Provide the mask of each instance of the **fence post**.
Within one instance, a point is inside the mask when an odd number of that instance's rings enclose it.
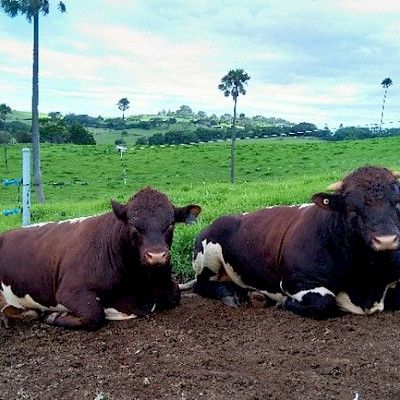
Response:
[[[26,226],[30,224],[30,148],[22,148],[23,164],[23,176],[22,183],[23,187],[22,200],[22,226]]]

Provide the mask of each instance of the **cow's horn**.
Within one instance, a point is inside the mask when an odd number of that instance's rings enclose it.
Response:
[[[327,189],[333,191],[339,191],[343,186],[343,182],[341,181],[339,181],[334,183],[330,185],[329,185]]]

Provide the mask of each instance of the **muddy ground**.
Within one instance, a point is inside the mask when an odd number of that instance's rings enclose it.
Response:
[[[194,399],[254,399],[358,399],[400,399],[400,312],[392,313],[387,312],[367,317],[350,315],[325,321],[310,320],[270,307],[244,306],[238,309],[231,309],[217,302],[189,295],[184,297],[181,306],[173,310],[138,320],[110,322],[98,332],[70,331],[45,325],[38,322],[29,323],[15,322],[10,330],[0,330],[0,399],[94,399],[99,394],[108,399],[175,399],[179,400]]]

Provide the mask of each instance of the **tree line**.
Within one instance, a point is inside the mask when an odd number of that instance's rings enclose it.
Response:
[[[49,113],[49,118],[39,118],[39,132],[40,142],[55,143],[69,143],[86,145],[91,144],[96,144],[93,134],[86,129],[83,125],[64,117],[59,112]],[[4,144],[13,143],[30,143],[32,140],[31,126],[19,120],[11,121],[8,120],[12,111],[10,107],[5,104],[0,104],[0,143]]]
[[[381,137],[400,136],[400,128],[394,128],[381,130],[377,128],[357,127],[343,127],[333,132],[327,127],[323,129],[317,129],[314,124],[306,123],[301,123],[290,127],[270,126],[240,127],[236,127],[236,139],[264,138],[285,137],[311,137],[328,141],[336,141],[365,139]],[[231,128],[218,129],[199,128],[193,131],[183,130],[179,131],[168,131],[164,133],[156,133],[148,137],[141,137],[136,140],[136,145],[160,145],[185,144],[214,141],[231,139]]]

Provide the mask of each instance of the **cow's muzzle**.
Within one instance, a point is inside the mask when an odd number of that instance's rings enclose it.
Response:
[[[373,250],[378,251],[382,251],[395,250],[399,248],[400,243],[399,236],[395,234],[393,235],[389,235],[373,236],[372,240],[371,241],[371,246]]]
[[[144,259],[146,264],[149,265],[164,265],[169,262],[170,256],[170,252],[167,250],[163,250],[161,251],[146,251],[144,254]]]

